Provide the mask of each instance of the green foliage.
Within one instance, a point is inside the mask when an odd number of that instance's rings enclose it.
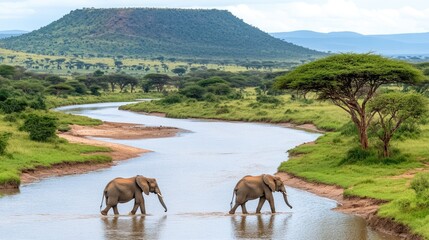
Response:
[[[10,138],[12,134],[9,132],[0,132],[0,155],[4,155],[6,151],[6,148],[8,144],[9,138]]]
[[[16,72],[14,67],[6,65],[0,65],[0,76],[7,78],[13,76],[15,73]]]
[[[256,101],[262,103],[268,103],[275,104],[277,105],[281,103],[281,100],[273,96],[263,95],[259,95],[256,97]]]
[[[390,141],[403,123],[409,123],[408,126],[413,126],[424,117],[427,111],[427,102],[425,98],[417,94],[407,94],[396,92],[382,94],[377,96],[369,103],[368,108],[369,112],[373,112],[375,114],[376,120],[371,122],[371,126],[369,129],[382,141],[382,148],[384,152],[384,156],[387,157],[390,155],[389,150]],[[406,129],[402,129],[403,132]]]
[[[180,90],[179,93],[189,98],[193,98],[198,100],[202,100],[204,95],[206,91],[203,87],[196,85],[190,85]]]
[[[429,174],[417,174],[419,175],[415,176],[411,183],[410,187],[415,191],[417,198],[428,198],[426,199],[429,203],[429,195]]]
[[[176,93],[172,94],[171,94],[165,97],[161,100],[160,101],[161,103],[166,104],[174,104],[182,102],[184,99],[185,98],[181,95]]]
[[[193,59],[197,58],[222,59],[254,58],[261,59],[306,59],[312,56],[322,56],[322,53],[294,45],[275,38],[264,32],[243,22],[229,12],[222,10],[131,8],[109,9],[98,9],[88,8],[73,11],[62,18],[40,29],[21,36],[0,40],[0,46],[5,48],[48,55],[61,55],[80,56],[84,55],[123,56],[142,57],[157,56],[180,57]],[[115,59],[116,68],[121,68],[123,62],[119,59]],[[269,62],[260,63],[255,66],[271,66]],[[107,35],[105,28],[110,29]],[[164,57],[158,59],[165,60]]]
[[[21,98],[9,98],[2,102],[0,102],[0,108],[4,113],[8,114],[16,112],[22,112],[28,106],[28,102],[25,99]]]
[[[348,151],[345,157],[340,161],[339,165],[350,164],[370,165],[373,164],[387,164],[385,165],[394,164],[399,164],[406,161],[406,157],[400,153],[398,149],[394,149],[392,155],[387,157],[380,156],[380,154],[374,149],[363,149],[359,147],[354,147]],[[334,143],[339,143],[338,139],[336,142]]]
[[[31,140],[38,141],[46,141],[51,138],[55,137],[55,132],[57,128],[57,119],[53,117],[45,115],[29,114],[25,120],[23,126],[22,125],[22,130],[29,132],[30,138]]]

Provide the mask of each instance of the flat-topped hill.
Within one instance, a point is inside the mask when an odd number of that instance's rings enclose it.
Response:
[[[80,54],[100,56],[109,56],[156,57],[160,56],[173,57],[208,58],[290,59],[305,59],[316,56],[321,56],[320,52],[297,46],[275,38],[257,28],[250,26],[227,11],[221,10],[164,9],[142,8],[99,9],[88,8],[73,11],[56,21],[33,32],[19,36],[1,40],[0,47],[34,53],[54,55],[67,55]]]

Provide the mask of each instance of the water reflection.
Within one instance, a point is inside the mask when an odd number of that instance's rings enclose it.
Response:
[[[247,239],[251,238],[260,239],[260,238],[271,239],[276,238],[276,236],[285,236],[287,227],[287,222],[290,216],[288,215],[274,215],[276,214],[264,215],[259,214],[255,215],[244,215],[231,217],[231,222],[234,233],[235,238],[242,238]],[[277,218],[277,221],[274,220]]]
[[[158,239],[161,237],[159,235],[162,231],[165,225],[166,220],[167,216],[162,217],[153,222],[145,216],[133,216],[129,218],[125,217],[105,217],[101,218],[104,228],[105,239],[113,240],[126,239]]]

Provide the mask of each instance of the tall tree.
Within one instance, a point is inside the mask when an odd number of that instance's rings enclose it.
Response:
[[[315,92],[320,100],[329,100],[349,114],[351,119],[358,129],[359,133],[360,144],[363,149],[368,149],[368,126],[376,112],[367,112],[367,104],[374,96],[376,92],[382,84],[399,83],[413,84],[423,81],[424,77],[422,73],[409,64],[404,62],[385,58],[377,55],[369,54],[337,54],[297,67],[296,69],[285,75],[278,77],[276,83],[277,87],[287,89],[293,89],[306,92]]]

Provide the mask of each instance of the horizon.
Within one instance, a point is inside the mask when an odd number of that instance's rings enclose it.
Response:
[[[167,0],[148,0],[143,3],[138,0],[124,0],[119,3],[113,0],[95,0],[91,1],[85,0],[66,0],[59,2],[51,0],[5,0],[0,3],[0,31],[17,30],[32,31],[48,25],[74,10],[86,8],[166,8],[189,9],[212,9],[227,10],[247,23],[269,33],[306,30],[324,33],[335,32],[354,32],[366,35],[417,33],[429,32],[429,27],[425,24],[429,19],[429,2],[421,0],[410,0],[405,3],[398,0],[391,1],[388,5],[367,0],[308,0],[302,1],[286,0],[279,3],[275,0],[234,0],[202,1],[190,0],[178,2]]]

